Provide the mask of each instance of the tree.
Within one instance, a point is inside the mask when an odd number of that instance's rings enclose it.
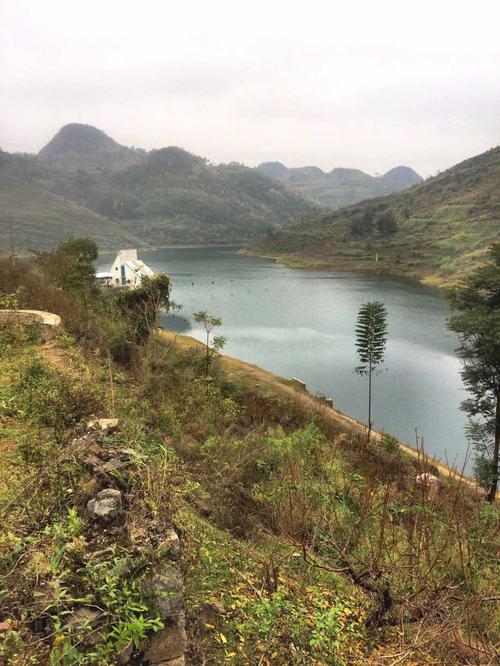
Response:
[[[471,396],[462,402],[461,408],[468,414],[469,420],[467,434],[474,447],[476,455],[475,464],[476,479],[487,489],[487,499],[491,502],[495,501],[498,484],[500,437],[500,242],[490,248],[491,263],[479,268],[448,293],[453,314],[448,321],[448,327],[458,335],[460,345],[456,352],[464,364],[460,375]]]
[[[398,227],[396,219],[394,215],[391,211],[386,211],[378,216],[376,223],[377,229],[380,235],[384,235],[385,236],[394,234],[398,231]]]
[[[59,245],[59,250],[72,256],[80,262],[90,263],[98,259],[98,251],[96,243],[90,239],[82,237],[79,237],[63,243]]]
[[[214,352],[216,353],[222,349],[226,341],[223,336],[214,336],[212,342],[212,347],[210,337],[214,328],[221,326],[222,322],[220,318],[215,317],[209,314],[205,311],[200,311],[195,313],[194,314],[194,318],[197,323],[201,323],[205,330],[206,339],[205,344],[205,374],[208,375],[211,361]]]
[[[152,330],[158,326],[159,315],[161,310],[168,310],[170,306],[170,278],[163,272],[150,277],[143,277],[140,285],[132,289],[123,289],[117,290],[116,302],[132,328],[135,342],[140,343],[146,340]]]
[[[355,368],[356,373],[362,375],[368,375],[368,440],[369,442],[372,427],[371,414],[372,388],[372,376],[383,362],[387,337],[387,312],[383,302],[373,301],[362,305],[358,313],[356,329],[356,347],[361,365]]]
[[[56,250],[50,251],[35,252],[35,262],[45,272],[52,283],[61,288],[81,290],[90,289],[95,286],[95,270],[93,262],[97,259],[98,255],[97,245],[92,240],[85,238],[77,238],[60,244]]]
[[[370,236],[373,232],[374,225],[373,220],[373,216],[372,212],[368,208],[364,213],[362,217],[355,218],[351,221],[350,230],[352,236],[357,237]]]

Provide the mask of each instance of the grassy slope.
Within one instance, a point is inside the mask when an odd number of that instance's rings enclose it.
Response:
[[[173,521],[182,537],[188,623],[190,664],[309,664],[345,666],[381,663],[380,657],[397,659],[402,651],[416,664],[462,664],[460,649],[448,642],[455,629],[440,620],[440,612],[449,617],[448,602],[440,600],[439,613],[428,612],[414,635],[413,625],[379,628],[365,626],[377,605],[377,593],[356,583],[336,555],[327,555],[337,539],[350,541],[354,524],[359,551],[353,543],[346,551],[375,567],[380,558],[372,549],[385,547],[380,573],[390,576],[395,594],[410,595],[414,573],[417,591],[405,613],[422,603],[434,603],[434,586],[444,597],[450,568],[453,582],[451,599],[459,598],[464,586],[447,501],[467,511],[468,521],[477,521],[483,507],[473,498],[463,499],[451,483],[436,506],[412,493],[405,476],[413,467],[400,453],[383,454],[366,448],[344,428],[324,423],[325,439],[308,426],[315,410],[281,391],[273,376],[255,375],[256,368],[231,360],[208,385],[203,376],[203,359],[190,339],[165,336],[154,341],[143,362],[128,370],[110,367],[94,355],[87,356],[64,335],[55,345],[3,347],[0,356],[0,447],[4,459],[0,476],[0,566],[5,579],[0,620],[8,620],[11,627],[0,644],[8,664],[50,663],[79,663],[57,661],[72,644],[88,653],[85,630],[75,635],[66,615],[88,606],[101,608],[112,592],[113,623],[125,622],[126,589],[134,589],[135,576],[158,564],[157,544],[166,525]],[[95,445],[73,439],[91,413],[108,417],[115,409],[122,422],[118,433],[104,441],[109,457],[131,449],[139,462],[126,479],[119,474],[107,480],[127,492],[127,526],[107,543],[107,530],[94,530],[85,517],[85,503],[95,490],[92,468]],[[492,596],[491,559],[484,538],[479,552],[475,541],[470,542],[466,572],[480,567],[482,596]],[[203,621],[197,608],[208,601],[223,603],[223,615]],[[57,437],[47,423],[59,410],[72,419]],[[301,540],[316,522],[319,542]],[[488,534],[488,522],[473,524],[472,533]],[[422,549],[423,559],[414,571],[413,548]],[[466,602],[475,622],[479,612],[471,596]],[[42,373],[32,370],[36,357],[45,365]],[[32,378],[28,389],[18,382],[21,376]],[[125,574],[117,572],[117,560],[126,564]],[[306,456],[299,447],[315,443]],[[457,515],[457,533],[463,538],[463,528]],[[435,564],[443,552],[445,568]],[[37,384],[49,380],[50,392]],[[429,574],[425,573],[427,560],[434,562]],[[114,397],[110,390],[110,370],[113,374]],[[67,521],[72,509],[80,518]],[[329,523],[321,521],[333,509]],[[475,579],[464,581],[473,589]]]
[[[339,427],[350,432],[356,432],[362,435],[366,432],[366,425],[343,413],[322,403],[312,394],[307,391],[297,389],[287,380],[259,367],[236,358],[224,355],[221,359],[224,369],[233,380],[245,386],[260,386],[264,390],[286,398],[291,398],[299,404],[303,405],[311,414],[315,414],[324,421],[329,422],[335,427]],[[424,456],[427,462],[439,470],[440,474],[460,481],[473,490],[480,490],[473,480],[463,475],[462,471],[451,468],[434,459],[427,456],[407,443],[399,442],[400,449],[413,458],[419,460]],[[159,334],[169,341],[174,342],[181,348],[186,350],[203,348],[203,344],[197,340],[189,336],[177,334],[163,329]],[[374,440],[380,442],[382,438],[382,433],[372,429],[372,436]]]
[[[165,527],[173,520],[182,534],[191,664],[199,664],[208,656],[210,663],[253,664],[257,653],[264,663],[305,663],[311,650],[320,656],[326,648],[338,657],[338,665],[365,663],[365,655],[371,647],[361,623],[370,605],[365,594],[340,575],[312,567],[293,555],[293,547],[270,536],[246,543],[199,514],[197,498],[207,496],[190,466],[184,465],[171,447],[166,452],[156,431],[149,426],[151,405],[138,400],[138,384],[128,381],[117,368],[114,372],[115,397],[110,401],[109,370],[103,362],[85,356],[64,338],[64,345],[36,345],[29,343],[0,350],[0,451],[3,459],[0,475],[0,571],[8,588],[0,590],[3,605],[0,618],[10,629],[0,628],[0,661],[10,666],[33,663],[115,663],[112,645],[117,636],[98,637],[102,650],[107,644],[111,652],[104,661],[79,661],[93,643],[84,637],[97,633],[92,625],[76,631],[70,617],[82,609],[106,607],[108,592],[113,610],[113,622],[126,623],[128,596],[147,570],[159,565],[161,558],[148,541],[148,530],[157,544]],[[122,489],[127,496],[127,529],[96,531],[85,517],[85,502],[96,487],[95,474],[89,473],[96,459],[97,448],[93,440],[71,440],[91,412],[100,416],[118,415],[122,425],[117,434],[104,440],[109,456],[131,451],[139,465],[126,476],[110,474],[108,484]],[[37,397],[28,399],[34,411],[29,416],[19,407],[24,398],[19,378],[31,373],[34,363],[43,365],[42,378],[52,378],[78,392],[79,382],[92,383],[92,399],[56,439],[46,423]],[[200,623],[196,608],[208,601],[225,604],[225,617]],[[264,575],[270,560],[279,566],[277,600],[270,606]],[[338,594],[343,597],[334,626],[314,626],[314,620],[326,623],[330,604],[338,604]],[[318,648],[308,646],[311,630],[316,629]],[[294,658],[290,657],[289,632],[295,636]],[[125,573],[116,573],[119,563],[126,563]],[[79,658],[70,651],[73,643],[81,652]],[[68,521],[69,512],[74,510],[79,517]],[[73,409],[70,405],[59,401],[58,408]],[[350,623],[349,632],[342,632],[345,621]],[[135,595],[135,605],[145,602]]]
[[[277,257],[294,265],[327,267],[392,273],[417,278],[425,282],[443,285],[452,283],[463,274],[472,270],[483,261],[488,247],[500,237],[500,148],[496,148],[470,159],[422,183],[402,192],[378,199],[367,201],[328,215],[309,218],[264,240],[252,251]],[[362,239],[353,238],[350,232],[351,221],[362,218],[368,210],[375,216],[388,210],[392,211],[397,219],[399,230],[395,235],[383,237],[376,234]]]
[[[14,236],[14,241],[16,249],[43,249],[52,247],[62,240],[83,235],[90,238],[98,239],[101,247],[114,249],[119,245],[137,245],[141,243],[133,232],[123,229],[120,224],[94,212],[79,204],[49,192],[28,181],[1,174],[0,179],[0,248],[6,252],[10,246],[10,231],[9,216],[11,216]]]

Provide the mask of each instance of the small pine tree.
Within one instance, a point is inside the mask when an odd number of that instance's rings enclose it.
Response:
[[[387,312],[383,302],[373,301],[362,305],[358,313],[356,328],[356,347],[361,364],[354,369],[356,373],[362,375],[368,375],[368,442],[370,439],[372,426],[371,415],[372,389],[372,376],[383,362],[387,337]]]

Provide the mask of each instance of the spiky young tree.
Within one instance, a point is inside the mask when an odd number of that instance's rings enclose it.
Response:
[[[463,364],[461,376],[471,396],[462,403],[462,409],[469,415],[469,424],[467,433],[474,446],[476,453],[475,466],[476,478],[487,490],[487,498],[492,503],[495,499],[498,485],[500,441],[500,242],[490,248],[491,263],[479,268],[456,287],[450,290],[449,296],[452,309],[452,315],[448,322],[449,328],[458,334],[460,345],[457,352]]]
[[[201,311],[194,313],[195,322],[202,324],[205,331],[206,338],[205,345],[205,373],[208,377],[212,355],[220,351],[224,346],[226,339],[222,336],[214,336],[212,341],[211,336],[213,329],[222,325],[222,321],[220,318],[212,316],[206,311]]]
[[[373,301],[362,305],[358,313],[356,328],[356,347],[360,363],[355,369],[356,374],[368,375],[368,442],[370,439],[372,425],[371,414],[372,392],[372,376],[383,362],[387,337],[387,311],[383,303],[379,301]]]

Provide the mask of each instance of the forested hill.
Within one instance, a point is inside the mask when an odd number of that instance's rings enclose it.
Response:
[[[471,270],[484,260],[487,248],[500,237],[500,147],[496,147],[478,156],[471,158],[424,182],[402,192],[360,203],[329,214],[312,214],[288,229],[270,233],[253,249],[258,252],[282,256],[287,261],[307,265],[326,265],[331,267],[388,272],[416,277],[430,283],[443,284],[454,282],[458,277]]]
[[[141,246],[159,246],[172,243],[241,244],[251,241],[260,233],[292,223],[312,207],[311,202],[253,169],[235,163],[215,165],[178,147],[170,147],[150,151],[122,146],[100,130],[88,125],[71,124],[62,128],[37,155],[0,153],[0,242],[3,248],[13,227],[17,248],[49,247],[73,235],[90,235],[103,248],[113,248],[121,242]]]
[[[325,172],[316,166],[309,166],[297,168],[288,168],[280,162],[268,162],[260,164],[257,168],[260,172],[282,183],[306,196],[317,204],[328,208],[337,209],[371,198],[400,191],[423,180],[412,168],[405,166],[399,166],[387,171],[383,176],[371,176],[358,169],[336,168],[329,172]]]

